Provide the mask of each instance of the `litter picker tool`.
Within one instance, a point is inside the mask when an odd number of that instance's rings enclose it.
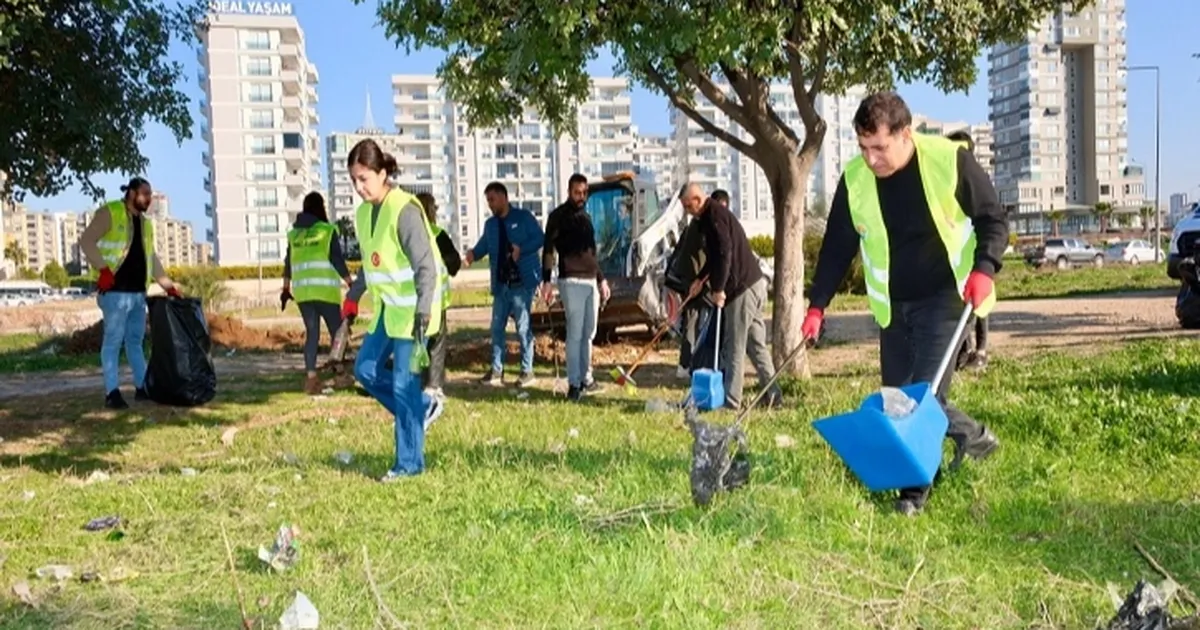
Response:
[[[732,490],[748,483],[750,471],[750,454],[745,430],[751,412],[773,387],[783,372],[783,367],[793,363],[802,350],[812,345],[812,339],[805,338],[791,351],[780,367],[747,405],[741,408],[732,425],[724,426],[707,423],[700,420],[694,392],[685,403],[685,421],[694,437],[690,475],[690,480],[693,502],[698,506],[708,505],[714,495],[723,490]]]
[[[663,323],[652,338],[643,348],[632,364],[627,369],[617,365],[610,371],[610,375],[618,385],[624,387],[627,392],[631,393],[636,390],[637,384],[632,375],[654,349],[663,336],[671,329],[677,326],[684,313],[684,308],[688,303],[699,295],[700,290],[696,289],[691,292],[681,305],[675,319]]]
[[[932,381],[895,388],[884,388],[868,397],[856,411],[814,421],[812,425],[859,480],[870,490],[874,492],[931,485],[936,475],[942,458],[942,445],[950,422],[937,396],[938,390],[946,377],[972,313],[972,306],[967,304]]]
[[[351,328],[355,320],[355,316],[352,316],[344,318],[335,334],[331,345],[330,362],[335,365],[344,362],[346,352],[349,346],[350,334]]]

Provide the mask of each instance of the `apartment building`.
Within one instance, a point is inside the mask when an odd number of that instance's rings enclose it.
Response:
[[[676,195],[684,182],[676,181],[676,159],[671,136],[665,135],[640,135],[635,126],[633,130],[634,142],[632,154],[634,169],[642,174],[653,176],[660,199],[664,201]]]
[[[213,263],[212,244],[205,242],[196,242],[192,243],[193,255],[197,265],[207,265]]]
[[[1168,222],[1173,225],[1176,222],[1185,217],[1191,212],[1191,205],[1189,202],[1189,197],[1187,193],[1173,193],[1169,198]]]
[[[959,131],[966,131],[971,137],[974,144],[974,153],[979,163],[993,179],[995,170],[992,132],[990,124],[986,123],[978,124],[971,124],[963,121],[949,122],[938,121],[921,115],[913,114],[913,129],[918,132],[934,135],[945,135]]]
[[[1139,207],[1146,200],[1143,170],[1132,163],[1128,157],[1125,0],[1097,0],[1078,13],[1070,13],[1065,7],[1044,20],[1023,43],[995,46],[989,53],[990,120],[995,138],[995,179],[1001,203],[1007,206],[1021,231],[1042,230],[1041,214],[1057,209],[1069,212],[1065,230],[1088,229],[1094,221],[1089,210],[1101,201],[1112,204],[1118,212]]]
[[[578,107],[578,139],[573,139],[568,136],[562,137],[556,151],[558,173],[564,181],[555,182],[557,189],[562,192],[556,196],[565,198],[565,179],[574,173],[580,173],[593,180],[618,172],[632,170],[634,163],[635,129],[632,118],[632,103],[628,82],[625,78],[593,78],[589,97]]]
[[[202,135],[209,145],[201,158],[208,171],[203,184],[212,197],[204,210],[213,223],[205,239],[214,243],[215,260],[222,265],[282,262],[286,249],[286,233],[305,193],[322,189],[320,181],[321,150],[317,129],[317,68],[307,59],[305,36],[289,2],[212,2],[208,29],[201,32],[200,81],[204,90]]]

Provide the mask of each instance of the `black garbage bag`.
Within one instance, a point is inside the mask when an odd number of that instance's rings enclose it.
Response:
[[[161,404],[188,407],[205,404],[216,396],[216,377],[211,354],[211,338],[200,300],[193,298],[152,297],[148,299],[150,316],[151,350],[145,382],[145,389],[152,400]]]
[[[749,479],[751,468],[747,436],[737,425],[719,426],[700,421],[694,404],[687,404],[685,420],[693,436],[692,463],[690,473],[690,485],[694,504],[699,507],[706,506],[718,492],[736,489],[746,484]]]
[[[1162,594],[1152,585],[1143,580],[1138,582],[1108,624],[1098,630],[1200,630],[1200,618],[1193,616],[1185,618],[1173,618],[1168,609],[1168,603]]]
[[[1178,268],[1181,281],[1181,287],[1177,297],[1175,309],[1177,320],[1184,329],[1193,329],[1200,328],[1200,270],[1193,258],[1188,257],[1182,260],[1179,264]]]

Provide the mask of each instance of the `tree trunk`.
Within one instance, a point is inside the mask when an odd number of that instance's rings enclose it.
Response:
[[[804,293],[805,260],[803,254],[803,240],[805,224],[805,206],[809,176],[820,140],[811,149],[806,145],[801,154],[787,153],[777,156],[775,171],[769,179],[774,207],[775,238],[774,243],[774,303],[772,315],[772,355],[777,370],[804,378],[811,377],[806,355],[803,351],[792,365],[784,365],[785,360],[801,341],[801,326],[806,308]]]

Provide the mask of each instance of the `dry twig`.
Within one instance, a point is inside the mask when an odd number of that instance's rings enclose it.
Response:
[[[385,616],[394,628],[403,628],[404,626],[392,612],[387,607],[382,598],[377,585],[373,576],[367,548],[363,545],[362,550],[364,561],[364,567],[367,580],[379,610],[380,615]]]
[[[1136,539],[1133,543],[1135,548],[1143,558],[1147,561],[1150,566],[1164,578],[1170,580],[1178,585],[1181,599],[1185,599],[1194,611],[1200,611],[1200,604],[1195,595],[1191,593],[1189,589],[1173,577]]]
[[[237,575],[231,547],[223,521],[221,524],[221,531],[227,556],[230,573],[234,584],[238,600],[238,604],[244,630],[252,630],[252,624],[247,614],[245,603],[244,594],[241,588]]]

